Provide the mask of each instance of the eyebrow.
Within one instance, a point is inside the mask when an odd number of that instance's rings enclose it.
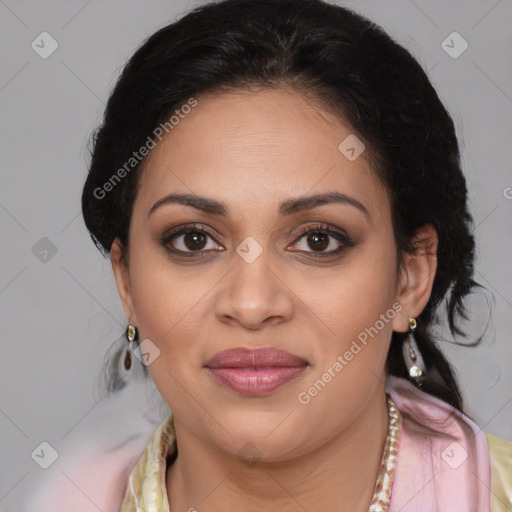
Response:
[[[286,199],[280,204],[279,213],[282,216],[287,216],[299,212],[312,209],[327,204],[344,204],[352,206],[364,213],[368,220],[371,220],[369,212],[365,206],[358,200],[345,194],[333,190],[332,192]],[[170,194],[156,201],[148,212],[148,217],[152,215],[156,209],[167,204],[179,204],[191,207],[206,213],[225,217],[229,216],[229,209],[226,204],[211,198],[199,196],[195,194]]]

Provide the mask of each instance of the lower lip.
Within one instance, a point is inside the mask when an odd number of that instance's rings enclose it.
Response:
[[[256,369],[252,368],[208,368],[224,385],[241,394],[249,396],[259,396],[273,391],[288,382],[294,379],[304,371],[307,366],[301,366],[297,367],[268,367]]]

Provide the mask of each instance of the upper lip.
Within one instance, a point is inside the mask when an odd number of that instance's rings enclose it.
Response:
[[[306,365],[308,363],[303,358],[285,351],[272,347],[250,348],[240,347],[222,351],[217,353],[205,363],[206,367],[214,369],[219,368],[247,368],[270,367],[293,367]]]

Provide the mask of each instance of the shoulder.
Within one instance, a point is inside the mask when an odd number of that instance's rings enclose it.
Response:
[[[489,452],[491,473],[491,512],[503,512],[511,510],[512,504],[512,442],[486,433],[489,448]]]
[[[168,413],[168,407],[159,408],[163,400],[152,393],[152,389],[131,381],[121,391],[99,400],[92,410],[62,439],[49,440],[58,454],[53,464],[43,471],[35,472],[31,492],[24,497],[21,509],[25,512],[57,512],[70,511],[77,512],[118,511],[123,497],[130,472],[138,461],[154,431]]]

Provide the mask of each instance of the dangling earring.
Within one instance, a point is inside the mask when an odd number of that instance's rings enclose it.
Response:
[[[131,355],[133,343],[137,336],[137,328],[131,324],[127,326],[125,334],[127,339],[129,343],[129,347],[125,353],[124,362],[123,362],[125,370],[130,370],[132,363],[132,357]]]
[[[418,346],[415,340],[413,333],[417,325],[415,318],[409,317],[409,328],[408,335],[403,344],[403,355],[408,371],[410,377],[417,386],[421,387],[423,381],[426,373],[425,365]]]

